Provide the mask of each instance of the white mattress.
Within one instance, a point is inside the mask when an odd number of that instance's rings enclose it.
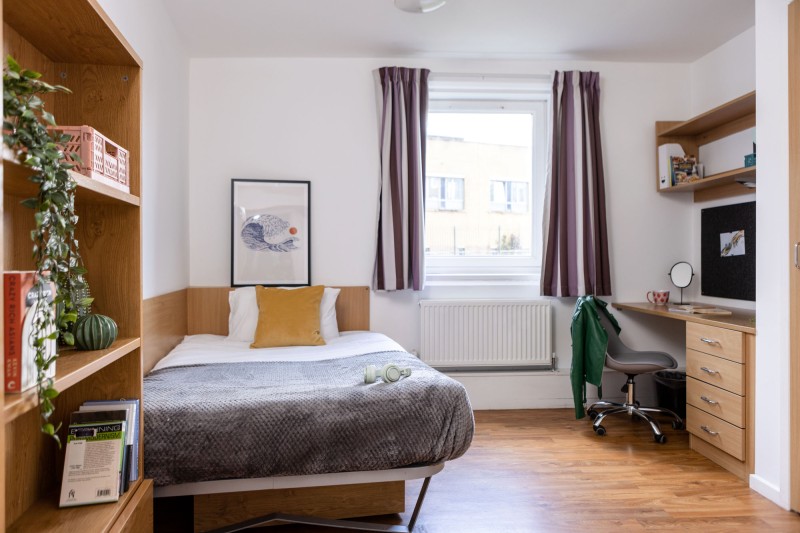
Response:
[[[398,343],[380,333],[360,331],[341,332],[340,336],[332,339],[324,346],[309,346],[251,349],[248,342],[233,341],[224,336],[206,334],[186,336],[183,341],[166,356],[156,364],[153,370],[181,366],[219,363],[273,361],[314,361],[347,357],[385,351],[405,351]]]

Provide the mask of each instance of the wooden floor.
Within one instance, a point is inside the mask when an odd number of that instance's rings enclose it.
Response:
[[[440,533],[662,531],[800,532],[800,516],[786,511],[749,489],[744,482],[688,448],[688,436],[685,431],[675,431],[665,424],[668,441],[664,446],[654,443],[648,426],[620,417],[610,417],[604,424],[609,433],[603,437],[594,436],[588,419],[575,421],[572,410],[513,410],[476,412],[476,434],[471,448],[462,458],[448,463],[443,472],[433,478],[414,533]],[[421,483],[414,481],[407,486],[407,514],[381,518],[383,523],[407,523]],[[330,532],[342,530],[286,525],[262,529],[271,533]]]

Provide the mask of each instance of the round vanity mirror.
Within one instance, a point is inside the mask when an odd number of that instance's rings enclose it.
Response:
[[[692,266],[687,262],[681,262],[675,263],[668,274],[673,284],[680,289],[680,304],[684,304],[683,299],[683,289],[690,285],[694,274]]]
[[[694,275],[692,266],[687,262],[678,262],[670,269],[669,275],[673,284],[679,288],[685,288],[691,283],[693,275]]]

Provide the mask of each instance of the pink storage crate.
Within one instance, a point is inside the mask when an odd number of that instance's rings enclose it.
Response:
[[[59,126],[55,129],[61,134],[66,134],[71,137],[62,147],[68,161],[76,164],[75,170],[81,174],[125,192],[130,193],[129,176],[129,164],[128,151],[112,141],[90,126]],[[71,157],[77,152],[81,160],[80,164]]]

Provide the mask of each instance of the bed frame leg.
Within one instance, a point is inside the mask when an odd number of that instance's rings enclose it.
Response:
[[[403,525],[389,525],[348,520],[333,519],[278,513],[273,513],[213,530],[208,533],[232,533],[255,527],[265,526],[273,522],[292,523],[373,532],[402,533],[412,533],[423,504],[431,478],[430,476],[424,479],[414,510],[407,526]]]
[[[417,501],[413,512],[408,525],[407,529],[409,533],[413,532],[414,527],[415,525],[424,500],[431,478],[430,476],[425,478],[419,493]]]

